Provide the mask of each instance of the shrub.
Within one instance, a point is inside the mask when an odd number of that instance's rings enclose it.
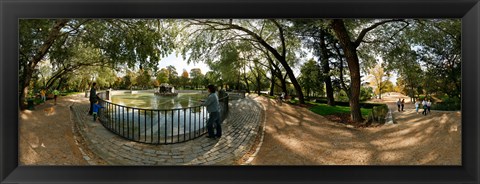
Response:
[[[361,102],[360,105],[361,108],[364,108],[371,109],[376,106],[379,106],[384,105],[386,104],[378,103],[369,103]],[[335,105],[342,106],[350,106],[349,102],[347,101],[348,102],[342,101],[335,101]],[[327,104],[327,100],[325,99],[316,99],[315,102],[318,103]]]
[[[432,104],[432,110],[439,110],[452,111],[461,110],[461,99],[459,98],[451,98],[445,97],[447,98],[442,99],[442,102],[439,102]]]
[[[359,97],[360,101],[365,101],[371,99],[373,96],[373,89],[370,87],[364,87],[362,86],[360,90],[360,95]]]
[[[342,114],[346,114],[350,113],[350,108],[345,106],[331,106],[324,104],[318,104],[312,103],[313,106],[310,109],[311,111],[323,116],[328,115]],[[364,117],[371,113],[371,109],[361,108],[361,112]]]
[[[385,119],[389,110],[387,105],[386,104],[382,104],[380,105],[374,106],[370,114],[369,115],[369,122],[371,119],[371,121],[383,123],[385,122]]]

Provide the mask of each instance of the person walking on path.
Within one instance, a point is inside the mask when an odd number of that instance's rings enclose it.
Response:
[[[46,101],[46,93],[45,89],[43,89],[40,91],[41,97],[41,99],[44,104]]]
[[[405,99],[402,99],[401,104],[401,111],[405,111],[404,110]]]
[[[415,110],[418,115],[419,103],[418,98],[415,103]]]
[[[427,102],[425,98],[422,102],[423,108],[424,111],[422,113],[423,115],[427,115]]]
[[[428,114],[429,113],[431,113],[430,109],[431,111],[431,100],[428,100],[427,105]]]
[[[207,138],[213,138],[211,139],[217,138],[215,137],[220,138],[222,135],[222,130],[220,122],[219,102],[219,98],[215,92],[215,86],[213,85],[209,85],[207,86],[209,93],[210,93],[206,99],[207,100],[202,100],[202,106],[206,106],[207,107],[207,111],[209,114],[209,118],[207,122],[207,131],[208,133]],[[216,129],[216,134],[214,134],[213,126],[215,125]]]
[[[400,111],[401,104],[401,100],[399,97],[399,99],[396,104],[397,104],[398,110],[399,113]]]
[[[92,115],[93,111],[94,105],[97,101],[96,94],[96,90],[95,85],[96,87],[96,82],[93,82],[90,91],[89,99],[90,103],[90,108],[88,114],[88,115]]]
[[[93,112],[92,113],[94,122],[96,122],[97,116],[98,113],[101,108],[105,108],[98,104],[98,101],[96,101],[93,106],[93,110],[92,110]]]
[[[53,92],[54,96],[54,103],[56,106],[57,102],[57,97],[59,94],[59,92],[56,88]]]

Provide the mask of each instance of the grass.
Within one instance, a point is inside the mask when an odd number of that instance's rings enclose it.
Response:
[[[326,104],[314,103],[309,103],[315,106],[310,108],[311,111],[318,114],[323,116],[328,115],[341,114],[350,113],[350,107],[346,106],[330,106]],[[369,109],[361,108],[361,112],[362,116],[366,117],[372,110],[373,109]]]
[[[60,96],[67,96],[77,94],[82,94],[85,92],[60,92]]]
[[[338,105],[334,106],[330,106],[326,104],[321,103],[317,103],[309,101],[306,101],[306,104],[309,104],[311,107],[308,109],[315,113],[323,116],[327,115],[344,114],[350,114],[350,107],[348,106],[340,106]],[[363,117],[367,117],[370,112],[371,114],[372,110],[373,109],[361,108],[361,113]],[[288,101],[292,104],[298,104],[300,100],[295,99],[295,100]]]

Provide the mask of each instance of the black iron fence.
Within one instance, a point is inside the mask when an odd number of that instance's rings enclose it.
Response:
[[[105,92],[98,93],[99,104],[104,108],[99,111],[99,119],[103,126],[112,132],[122,137],[133,141],[151,144],[170,144],[188,141],[204,135],[207,131],[206,125],[209,115],[205,106],[197,106],[184,108],[168,109],[149,109],[132,107],[116,104],[108,101]],[[229,95],[219,97],[221,117],[222,123],[228,115],[228,107]]]

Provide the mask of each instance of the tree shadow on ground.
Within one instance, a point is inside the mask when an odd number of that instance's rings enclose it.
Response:
[[[331,122],[325,118],[312,112],[305,108],[284,104],[278,107],[274,101],[264,97],[255,98],[266,107],[266,116],[267,121],[264,141],[257,158],[251,163],[257,165],[461,165],[461,159],[461,121],[457,112],[439,112],[435,115],[424,117],[406,113],[397,120],[398,124],[372,128],[364,128],[358,129]]]

